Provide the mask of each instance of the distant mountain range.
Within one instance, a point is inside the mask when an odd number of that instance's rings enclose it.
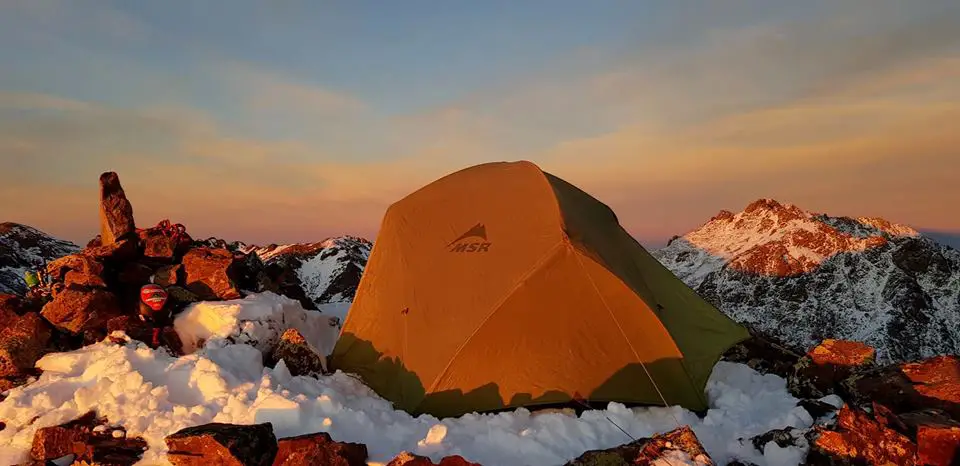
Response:
[[[792,205],[762,198],[738,213],[723,211],[697,229],[673,240],[665,247],[654,252],[656,258],[690,286],[732,318],[770,334],[803,351],[828,337],[864,341],[877,349],[877,359],[884,362],[912,360],[937,354],[960,352],[960,251],[922,235],[912,228],[877,218],[847,218],[809,212]]]
[[[944,238],[879,218],[833,217],[763,198],[737,213],[723,211],[694,231],[673,238],[666,246],[651,253],[695,290],[735,320],[769,333],[803,352],[826,337],[863,341],[876,348],[881,362],[912,360],[937,354],[960,352],[960,251],[937,241]],[[364,238],[344,236],[313,243],[259,246],[211,238],[197,243],[258,256],[271,279],[280,284],[280,292],[301,301],[306,307],[344,314],[353,298],[373,244]],[[0,223],[0,293],[23,293],[23,272],[42,262],[78,251],[80,247],[21,224]]]
[[[15,223],[0,223],[0,293],[22,294],[26,292],[26,284],[24,280],[24,273],[29,270],[37,270],[49,261],[79,251],[80,247],[73,243],[55,238],[41,231],[31,227]]]

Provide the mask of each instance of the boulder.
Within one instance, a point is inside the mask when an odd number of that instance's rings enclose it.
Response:
[[[819,398],[842,391],[839,386],[855,372],[867,370],[873,366],[876,354],[873,348],[862,343],[842,340],[827,339],[812,349],[795,364],[793,372],[788,379],[788,386],[791,393],[800,398]]]
[[[480,464],[467,461],[466,459],[459,455],[448,456],[441,459],[439,463],[435,463],[427,457],[413,454],[409,452],[402,452],[388,463],[387,466],[480,466]]]
[[[937,410],[926,410],[921,412],[906,413],[899,416],[901,422],[910,437],[916,439],[919,460],[922,465],[953,465],[960,464],[960,422],[953,420],[944,412]]]
[[[845,405],[838,414],[837,424],[833,430],[821,430],[814,437],[808,457],[808,464],[892,464],[900,466],[917,465],[917,447],[909,438],[893,429],[884,425],[865,411]]]
[[[100,223],[101,227],[100,236],[101,246],[109,246],[135,233],[136,230],[132,206],[126,197],[118,176],[115,172],[105,172],[100,177]]]
[[[182,264],[175,264],[164,266],[156,270],[153,276],[153,283],[154,283],[163,287],[168,287],[176,285],[181,282],[182,268]]]
[[[7,315],[11,314],[16,315],[21,315],[27,312],[29,305],[20,297],[13,294],[0,294],[0,315]]]
[[[268,357],[268,364],[274,365],[282,359],[292,375],[296,376],[303,375],[318,375],[327,373],[325,359],[319,351],[315,348],[293,327],[285,331]]]
[[[761,373],[771,373],[787,379],[794,371],[794,367],[803,356],[772,338],[754,329],[750,329],[750,337],[734,346],[723,355],[722,359],[726,361],[744,364]]]
[[[153,328],[147,323],[135,316],[124,315],[112,318],[106,323],[106,329],[108,334],[117,331],[123,331],[129,338],[149,344],[153,341]]]
[[[668,463],[672,460],[680,460],[678,463],[711,466],[715,464],[709,456],[689,426],[684,426],[672,431],[649,438],[644,438],[611,449],[587,451],[579,457],[567,463],[566,466],[611,465],[609,466],[640,464],[653,464],[662,459]]]
[[[94,287],[106,288],[107,285],[103,278],[104,270],[104,265],[94,258],[83,254],[73,254],[58,259],[48,264],[46,268],[47,273],[51,279],[56,282],[62,282],[65,286]]]
[[[278,450],[277,440],[273,432],[272,424],[268,422],[254,425],[237,425],[221,423],[212,423],[186,428],[166,437],[165,441],[168,448],[167,460],[175,466],[208,466],[212,465],[235,466],[272,466]]]
[[[57,294],[53,301],[46,304],[41,312],[42,316],[55,326],[72,334],[79,334],[86,330],[103,327],[110,318],[122,315],[119,301],[113,293],[100,289],[82,290],[67,288]]]
[[[191,238],[185,234],[178,236],[167,234],[162,228],[155,227],[139,231],[139,235],[140,241],[143,247],[143,253],[145,257],[162,262],[173,262],[187,250],[193,242]]]
[[[21,375],[33,369],[37,360],[49,351],[52,330],[47,322],[42,319],[37,313],[28,313],[18,317],[0,330],[0,376],[8,377]]]
[[[940,409],[956,420],[960,421],[960,357],[953,355],[942,355],[916,362],[889,366],[872,370],[849,382],[850,398],[860,403],[875,401],[890,407],[894,412],[903,413],[928,409]]]
[[[128,438],[123,428],[108,428],[106,419],[97,418],[92,411],[79,418],[62,425],[38,429],[34,436],[31,451],[31,459],[42,464],[69,455],[74,455],[73,464],[85,464],[105,466],[129,466],[139,462],[148,444],[141,438]]]
[[[272,466],[366,466],[368,454],[365,444],[336,442],[331,439],[330,435],[324,432],[280,439],[278,443],[278,450]]]
[[[4,305],[8,303],[0,302],[0,329],[6,328],[12,323],[16,321],[19,315],[14,309],[19,308],[19,306],[13,306],[14,303],[11,299],[10,305]]]
[[[235,281],[235,272],[236,262],[233,253],[225,249],[216,249],[202,247],[189,250],[183,258],[184,281],[187,289],[203,300],[225,300],[236,299],[241,297]]]

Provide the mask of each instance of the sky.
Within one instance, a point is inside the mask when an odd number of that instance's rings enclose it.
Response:
[[[625,228],[647,246],[696,228],[722,209],[738,211],[757,198],[772,198],[831,215],[874,216],[945,234],[960,232],[960,42],[960,1],[815,0],[803,2],[599,0],[339,2],[315,0],[168,2],[36,0],[0,0],[0,220],[27,224],[82,244],[98,233],[98,175],[106,171],[118,172],[141,227],[166,219],[184,224],[197,239],[213,236],[262,244],[319,240],[332,235],[353,234],[374,239],[386,206],[430,181],[467,166],[499,160],[528,160],[576,185],[613,207]]]

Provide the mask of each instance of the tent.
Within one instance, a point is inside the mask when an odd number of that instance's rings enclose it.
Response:
[[[647,252],[621,226],[610,208],[581,190],[527,161],[486,163],[445,175],[388,207],[352,305],[330,358],[331,367],[357,375],[373,390],[405,412],[443,417],[520,407],[563,404],[576,400],[683,406],[698,411],[706,409],[705,384],[722,352],[748,336],[747,331],[701,298]]]

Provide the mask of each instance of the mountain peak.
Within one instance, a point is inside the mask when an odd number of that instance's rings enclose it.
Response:
[[[862,251],[885,244],[892,237],[919,236],[915,229],[875,217],[832,217],[807,211],[795,205],[768,198],[762,198],[752,202],[738,213],[722,210],[699,228],[683,236],[683,241],[670,243],[674,247],[684,247],[684,242],[707,255],[704,262],[728,265],[743,272],[771,276],[792,276],[809,272],[831,257],[848,252]]]

